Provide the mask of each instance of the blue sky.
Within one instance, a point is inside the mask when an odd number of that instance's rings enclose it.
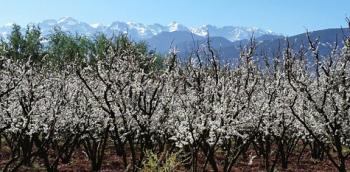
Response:
[[[69,16],[85,22],[109,24],[113,21],[128,21],[139,22],[147,24],[159,23],[165,25],[173,21],[177,21],[187,26],[198,26],[206,24],[211,24],[219,26],[229,25],[240,26],[250,26],[259,27],[265,29],[270,29],[275,32],[291,35],[304,32],[306,28],[310,30],[314,30],[346,26],[345,17],[350,16],[350,0],[0,0],[0,25],[13,22],[23,25],[32,22],[37,22],[46,19],[57,19],[65,16]]]

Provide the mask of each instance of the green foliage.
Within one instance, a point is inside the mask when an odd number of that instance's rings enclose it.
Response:
[[[48,61],[54,66],[63,67],[67,64],[74,63],[81,64],[87,61],[92,56],[91,51],[93,47],[93,42],[85,36],[81,36],[77,35],[73,36],[64,32],[59,28],[55,28],[54,33],[49,36],[48,53],[49,54]]]
[[[158,54],[156,54],[154,55],[153,70],[161,70],[165,68],[164,61],[165,58]]]
[[[41,36],[41,32],[39,27],[35,26],[28,26],[26,30],[24,36],[21,31],[21,27],[18,25],[13,25],[12,31],[7,41],[5,40],[1,40],[0,47],[1,47],[0,54],[0,55],[5,56],[12,59],[20,61],[26,61],[30,58],[33,64],[41,61],[45,53],[44,54],[43,46],[41,42],[43,39]]]
[[[7,40],[0,39],[0,55],[13,59],[25,62],[30,58],[32,64],[45,67],[49,69],[59,70],[66,67],[69,65],[73,66],[90,65],[94,65],[99,61],[111,56],[126,57],[132,57],[140,61],[141,67],[146,72],[163,70],[163,59],[161,56],[154,53],[150,54],[146,42],[135,42],[131,40],[124,34],[110,38],[103,34],[98,34],[94,39],[84,36],[76,34],[74,35],[63,31],[58,27],[54,28],[54,31],[48,37],[43,37],[39,27],[34,25],[28,25],[23,35],[23,31],[19,25],[13,25],[13,29]]]
[[[40,28],[36,26],[28,26],[26,32],[25,36],[23,40],[24,44],[24,49],[23,51],[25,58],[29,58],[30,57],[33,62],[36,63],[41,61],[43,56],[43,46],[41,42],[42,41]]]
[[[150,151],[148,151],[146,152],[147,160],[146,158],[143,164],[143,169],[142,167],[141,172],[171,172],[175,171],[176,167],[180,164],[177,159],[178,155],[177,153],[172,153],[169,155],[165,155],[165,159],[158,158],[157,154],[154,153]]]
[[[9,50],[7,50],[9,56],[15,59],[19,59],[23,58],[22,55],[22,54],[24,47],[25,42],[23,36],[21,32],[21,28],[19,25],[15,25],[14,23],[12,30],[12,31],[9,37],[9,42],[8,46],[5,47]]]
[[[93,47],[94,52],[93,53],[97,56],[93,56],[90,60],[91,64],[92,63],[98,62],[97,61],[105,58],[108,53],[108,50],[111,46],[111,42],[104,34],[100,34],[96,36],[94,44],[94,49]]]

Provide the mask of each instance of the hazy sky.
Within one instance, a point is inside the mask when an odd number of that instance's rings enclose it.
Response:
[[[13,22],[23,25],[32,22],[37,22],[46,19],[57,19],[65,16],[69,16],[85,22],[109,24],[113,21],[128,21],[139,22],[147,24],[159,23],[165,25],[173,21],[177,21],[187,26],[198,26],[206,24],[211,24],[219,26],[227,25],[242,26],[253,26],[265,29],[270,29],[275,32],[289,35],[304,32],[306,28],[310,30],[314,30],[346,26],[345,17],[350,16],[350,0],[0,0],[0,25]]]

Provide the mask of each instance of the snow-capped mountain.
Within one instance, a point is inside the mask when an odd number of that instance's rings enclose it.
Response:
[[[83,34],[88,36],[92,36],[98,33],[104,33],[108,35],[116,35],[122,33],[127,33],[132,39],[137,40],[143,40],[148,39],[159,34],[163,32],[167,32],[184,31],[191,32],[197,35],[202,36],[206,36],[209,32],[211,36],[216,36],[223,37],[231,41],[235,41],[240,40],[247,39],[251,37],[253,33],[257,37],[268,34],[269,35],[277,35],[270,31],[257,28],[242,27],[230,26],[218,27],[211,25],[206,25],[199,27],[188,27],[176,22],[172,22],[168,25],[164,26],[165,25],[155,24],[148,25],[140,23],[128,22],[122,22],[118,21],[114,22],[109,25],[104,25],[100,23],[89,24],[85,22],[82,22],[70,17],[64,17],[57,20],[51,19],[40,22],[35,24],[39,25],[43,34],[46,35],[52,33],[54,27],[60,27],[64,31],[72,33],[76,33]],[[0,26],[0,36],[6,37],[10,34],[12,26],[11,24],[6,24],[8,25]]]
[[[66,31],[72,33],[80,33],[88,36],[92,36],[98,30],[92,26],[86,23],[82,22],[79,21],[70,17],[64,17],[58,20],[46,20],[42,22],[38,23],[39,27],[40,27],[43,34],[45,35],[50,34],[53,30],[54,27],[59,27],[64,31]]]
[[[172,22],[166,27],[168,27],[167,31],[168,29],[168,32],[183,31],[190,31],[189,28],[188,28],[185,26],[174,21]]]
[[[219,37],[223,37],[231,41],[236,41],[244,39],[249,39],[253,34],[255,37],[259,37],[263,35],[275,35],[273,32],[269,30],[265,30],[254,27],[253,28],[247,27],[240,27],[230,26],[218,27],[211,25],[206,25],[196,28],[192,28],[191,31],[195,34],[202,36],[207,36],[208,32],[211,36]]]

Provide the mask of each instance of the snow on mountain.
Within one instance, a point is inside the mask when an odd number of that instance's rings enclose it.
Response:
[[[41,29],[42,33],[45,35],[52,33],[53,29],[58,26],[64,31],[73,34],[77,33],[82,34],[89,36],[93,36],[97,33],[104,33],[108,35],[128,34],[132,39],[137,40],[143,40],[148,39],[159,34],[163,32],[167,32],[184,31],[191,32],[197,35],[202,36],[206,36],[209,31],[210,36],[214,36],[223,37],[231,41],[235,41],[240,40],[247,39],[251,37],[254,32],[254,37],[257,37],[268,34],[271,35],[277,35],[272,32],[267,30],[263,30],[258,28],[243,27],[227,26],[222,27],[218,27],[211,25],[205,25],[200,27],[194,28],[190,28],[176,22],[172,22],[168,25],[164,26],[165,25],[155,24],[148,25],[140,23],[128,22],[121,22],[117,21],[112,23],[109,25],[104,25],[100,23],[90,24],[83,22],[77,20],[71,17],[64,17],[57,20],[52,19],[44,21],[37,23]],[[0,26],[0,36],[6,37],[10,34],[12,25],[8,25]]]
[[[99,23],[94,23],[89,25],[94,28],[95,28],[95,29],[103,26],[103,24]]]
[[[189,29],[185,26],[174,21],[172,22],[168,25],[168,30],[169,32],[180,31],[189,31]]]
[[[160,33],[168,30],[169,29],[165,26],[158,24],[151,24],[153,25],[149,25],[149,29],[150,29],[153,35],[154,37],[154,35],[158,35]]]
[[[240,27],[230,26],[218,27],[211,25],[206,25],[196,28],[191,28],[191,31],[195,34],[202,36],[207,36],[209,32],[210,36],[216,36],[223,37],[231,41],[236,41],[244,39],[249,39],[253,34],[255,37],[259,37],[263,35],[275,35],[272,31],[268,30],[264,30],[254,27],[253,28],[249,27]]]
[[[78,25],[79,23],[80,22],[71,17],[64,17],[60,19],[57,21],[57,24],[62,25]]]
[[[105,32],[109,33],[113,33],[118,32],[115,34],[126,33],[127,33],[129,28],[128,24],[123,22],[120,22],[116,21],[118,22],[113,22],[110,26],[106,27],[106,28]]]

